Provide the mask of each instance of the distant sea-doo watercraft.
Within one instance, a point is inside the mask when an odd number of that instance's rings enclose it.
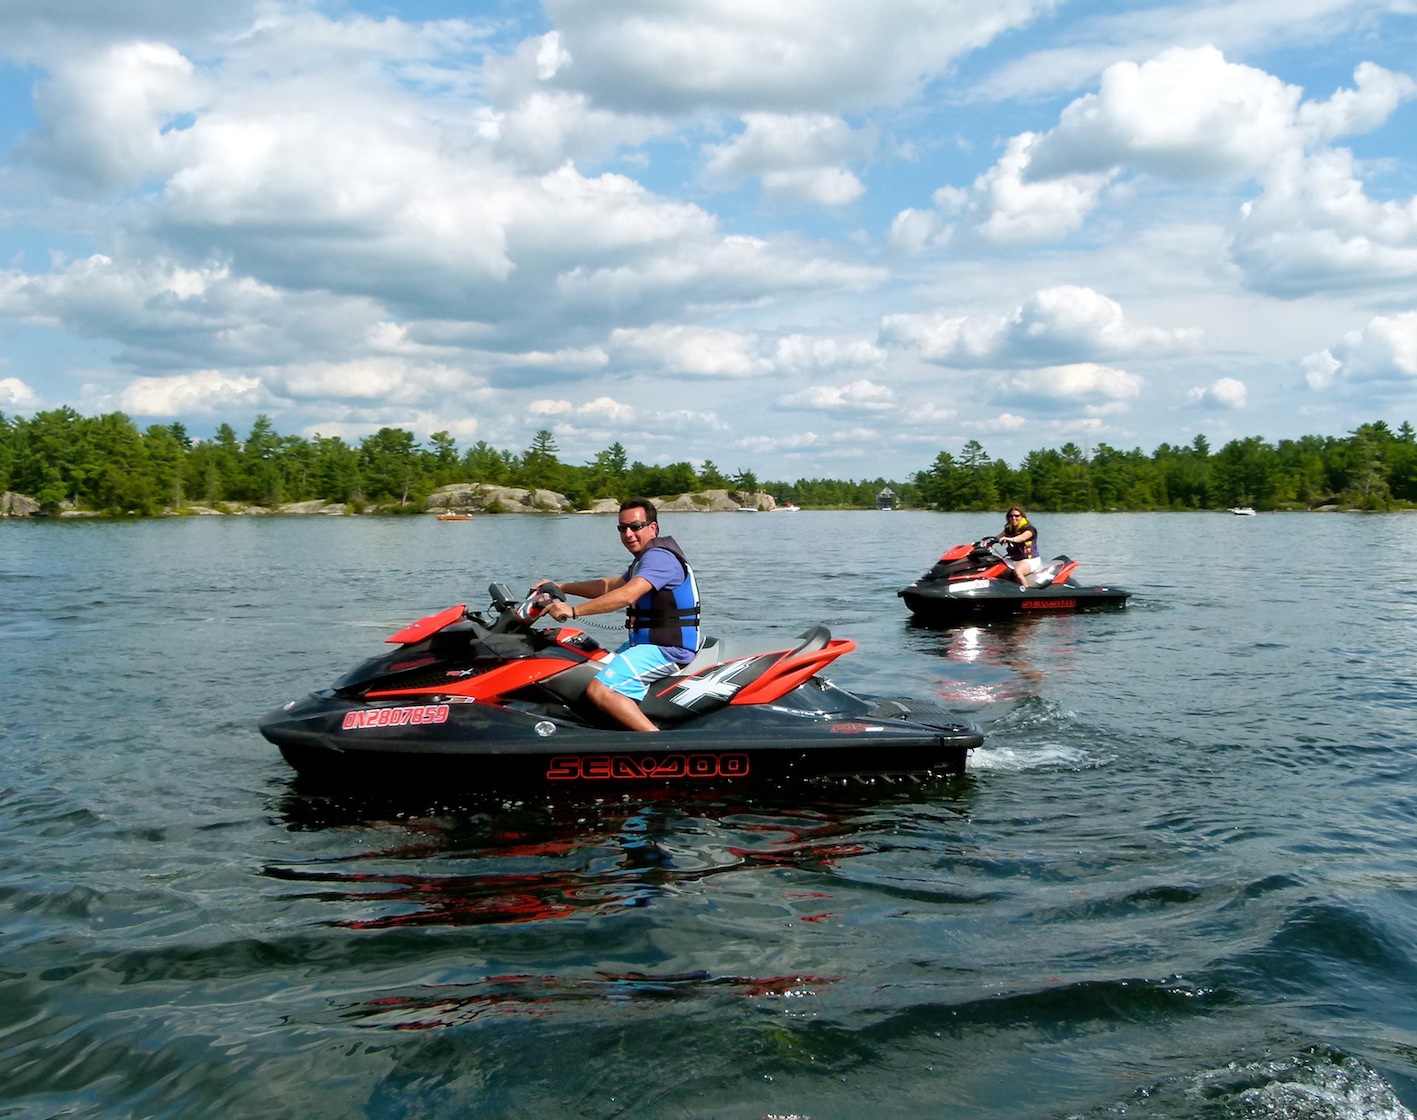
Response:
[[[1078,563],[1065,556],[1058,556],[1039,570],[1029,574],[1026,588],[1014,580],[1004,556],[997,551],[995,538],[987,537],[971,544],[958,545],[945,552],[931,569],[913,583],[897,592],[917,619],[927,623],[948,624],[988,617],[1123,607],[1132,592],[1113,587],[1080,585],[1072,578]]]
[[[983,743],[980,729],[931,702],[858,696],[828,682],[820,673],[856,645],[815,626],[789,645],[709,641],[684,670],[655,683],[640,707],[662,730],[656,734],[631,732],[608,720],[583,694],[610,652],[582,630],[562,624],[542,629],[532,625],[560,590],[546,583],[517,603],[503,584],[492,584],[490,616],[457,605],[418,621],[385,640],[398,648],[365,661],[331,685],[266,714],[259,729],[302,775],[386,783],[451,779],[466,788],[612,788],[636,784],[695,783],[742,784],[766,780],[946,775],[963,771],[968,750]]]

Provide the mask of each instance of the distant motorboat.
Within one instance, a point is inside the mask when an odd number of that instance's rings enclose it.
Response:
[[[1241,507],[1233,507],[1228,511],[1232,514],[1238,516],[1256,516],[1256,512],[1253,508],[1246,506]]]
[[[442,521],[469,521],[473,519],[471,514],[457,513],[450,513],[437,514],[437,520]]]
[[[788,502],[777,508],[783,512],[796,512],[801,509],[792,502]]]
[[[755,513],[759,512],[758,507],[754,506],[738,506],[738,512],[742,512]]]

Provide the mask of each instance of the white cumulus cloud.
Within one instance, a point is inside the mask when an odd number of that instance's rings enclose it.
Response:
[[[813,386],[779,397],[774,407],[786,410],[838,411],[843,410],[886,411],[895,407],[895,392],[889,387],[863,379],[839,386]]]
[[[723,330],[682,325],[659,325],[640,329],[619,328],[612,333],[608,345],[615,356],[633,366],[650,366],[663,369],[672,376],[714,379],[731,379],[748,377],[767,371],[769,363],[760,355],[757,339],[751,336]]]
[[[729,143],[707,149],[709,175],[732,182],[751,176],[760,177],[765,194],[804,200],[826,206],[840,206],[853,202],[866,188],[846,165],[869,154],[872,143],[870,136],[855,131],[842,119],[825,114],[782,114],[752,113],[744,115],[744,131]]]
[[[267,372],[264,379],[269,388],[290,397],[308,399],[337,398],[409,406],[454,394],[467,395],[481,386],[480,380],[455,367],[442,364],[412,361],[404,357],[371,355],[346,361],[298,363]]]
[[[166,377],[141,377],[133,379],[120,393],[120,406],[123,411],[142,416],[170,417],[188,413],[215,414],[227,409],[261,405],[269,399],[258,378],[243,376],[231,377],[214,370],[204,370],[189,374]]]
[[[1259,198],[1245,205],[1230,250],[1255,287],[1291,297],[1334,287],[1370,288],[1417,279],[1417,197],[1380,201],[1370,198],[1356,173],[1351,152],[1333,148],[1298,162],[1285,180],[1274,182]]]
[[[578,415],[599,420],[605,422],[626,423],[633,421],[637,411],[634,407],[605,396],[601,396],[587,402],[578,409]]]
[[[763,454],[797,451],[818,447],[822,441],[820,436],[813,432],[798,432],[773,436],[751,436],[739,440],[736,445],[743,450]]]
[[[556,71],[558,83],[588,92],[604,103],[627,109],[668,108],[679,112],[741,107],[789,113],[806,104],[844,112],[911,99],[930,80],[947,72],[955,60],[1052,7],[1050,0],[1001,0],[985,5],[969,0],[777,0],[769,4],[745,4],[735,0],[667,0],[651,5],[607,5],[597,0],[548,0],[543,8],[560,31],[559,46],[569,58]]]
[[[1030,176],[1030,167],[1038,137],[1029,132],[1012,138],[1003,159],[976,180],[955,234],[968,233],[987,243],[1006,245],[1058,238],[1080,228],[1088,214],[1097,207],[1101,195],[1116,173],[1112,170],[1058,174],[1048,178]]]
[[[1247,387],[1243,382],[1233,378],[1220,378],[1208,386],[1196,387],[1189,390],[1188,395],[1192,402],[1202,407],[1232,409],[1244,409],[1247,404]]]
[[[1033,145],[1028,173],[1030,180],[1109,171],[1123,165],[1174,180],[1261,176],[1280,159],[1294,151],[1302,139],[1296,126],[1302,91],[1258,69],[1227,61],[1217,48],[1206,47],[1169,49],[1143,64],[1120,62],[1104,70],[1098,92],[1073,101],[1061,114],[1058,126]]]
[[[0,379],[0,404],[11,406],[32,404],[36,399],[36,395],[31,387],[19,379],[12,377]]]
[[[1027,419],[1014,413],[1003,412],[993,417],[975,421],[966,421],[961,423],[961,428],[968,431],[989,432],[1008,432],[1019,431],[1027,426]]]
[[[1347,333],[1339,344],[1305,358],[1306,380],[1312,389],[1326,389],[1338,382],[1393,382],[1410,386],[1417,382],[1417,311],[1391,316],[1376,316],[1362,329]]]
[[[35,107],[42,125],[24,141],[25,155],[90,188],[108,189],[136,185],[165,176],[179,166],[189,137],[185,129],[168,127],[201,107],[205,91],[192,63],[173,47],[158,42],[123,42],[59,61],[35,94]]]
[[[529,414],[538,417],[559,417],[596,423],[633,423],[636,417],[636,408],[605,396],[601,396],[580,405],[574,405],[571,401],[556,399],[541,399],[532,401],[528,407]]]
[[[913,349],[925,360],[947,366],[1010,365],[1121,357],[1142,354],[1167,354],[1191,348],[1199,341],[1199,332],[1191,328],[1159,328],[1130,323],[1119,303],[1093,289],[1074,285],[1062,285],[1035,291],[1023,304],[1007,315],[895,314],[883,319],[880,339],[886,344]]]
[[[840,339],[799,334],[793,334],[779,339],[772,353],[774,367],[785,372],[808,375],[857,370],[865,372],[882,370],[888,360],[886,351],[867,340],[857,339]]]
[[[1022,371],[1011,376],[1006,383],[1009,390],[1022,397],[1088,402],[1121,403],[1136,399],[1140,394],[1143,382],[1141,378],[1124,370],[1091,362],[1083,362]]]
[[[997,163],[966,189],[948,186],[934,193],[935,210],[908,209],[897,214],[890,231],[890,244],[907,251],[980,240],[987,244],[1009,245],[1061,238],[1080,229],[1110,186],[1140,174],[1166,185],[1260,184],[1261,196],[1244,209],[1233,252],[1258,287],[1298,291],[1320,286],[1325,276],[1374,277],[1413,276],[1415,200],[1373,203],[1353,173],[1351,153],[1327,146],[1338,137],[1374,131],[1404,102],[1417,95],[1417,81],[1366,61],[1355,68],[1353,88],[1339,90],[1326,100],[1304,100],[1304,90],[1255,67],[1229,61],[1215,46],[1169,48],[1146,62],[1119,61],[1103,70],[1098,89],[1068,104],[1051,130],[1016,134]]]

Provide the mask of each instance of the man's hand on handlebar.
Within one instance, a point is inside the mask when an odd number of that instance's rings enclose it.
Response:
[[[558,585],[545,578],[533,584],[524,600],[517,607],[515,612],[523,623],[529,624],[544,614],[550,614],[555,619],[560,621],[573,615],[573,611],[565,601],[565,595]],[[557,607],[563,608],[561,612],[553,610]]]
[[[543,613],[560,623],[576,617],[574,608],[564,600],[555,600],[548,605]]]

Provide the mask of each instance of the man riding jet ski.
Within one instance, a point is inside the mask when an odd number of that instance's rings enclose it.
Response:
[[[1010,507],[1003,532],[998,537],[986,537],[970,545],[958,545],[942,554],[938,562],[915,582],[897,592],[917,620],[934,624],[950,624],[979,618],[1062,611],[1076,611],[1125,606],[1131,592],[1101,585],[1083,586],[1072,579],[1078,564],[1063,554],[1046,563],[1039,558],[1037,529],[1028,521],[1021,507]]]
[[[660,730],[637,705],[653,681],[671,674],[692,661],[699,644],[700,604],[696,581],[685,554],[672,537],[660,536],[657,509],[649,499],[633,498],[621,503],[617,516],[617,536],[634,560],[620,576],[560,584],[561,592],[589,600],[576,607],[554,602],[546,610],[557,622],[625,609],[629,638],[614,655],[603,661],[599,675],[587,685],[586,696],[600,709],[631,730],[649,732]]]
[[[632,732],[591,700],[587,691],[612,653],[572,625],[535,626],[538,619],[571,616],[560,587],[545,581],[518,603],[503,584],[491,584],[492,611],[485,615],[458,605],[415,622],[386,640],[396,648],[359,665],[332,685],[266,714],[259,729],[301,774],[337,781],[450,782],[459,790],[576,788],[593,791],[647,784],[740,784],[787,779],[868,780],[958,774],[983,737],[979,729],[933,703],[859,696],[837,687],[819,674],[855,646],[817,625],[793,640],[742,643],[705,638],[689,663],[650,683],[637,708],[661,733]]]

